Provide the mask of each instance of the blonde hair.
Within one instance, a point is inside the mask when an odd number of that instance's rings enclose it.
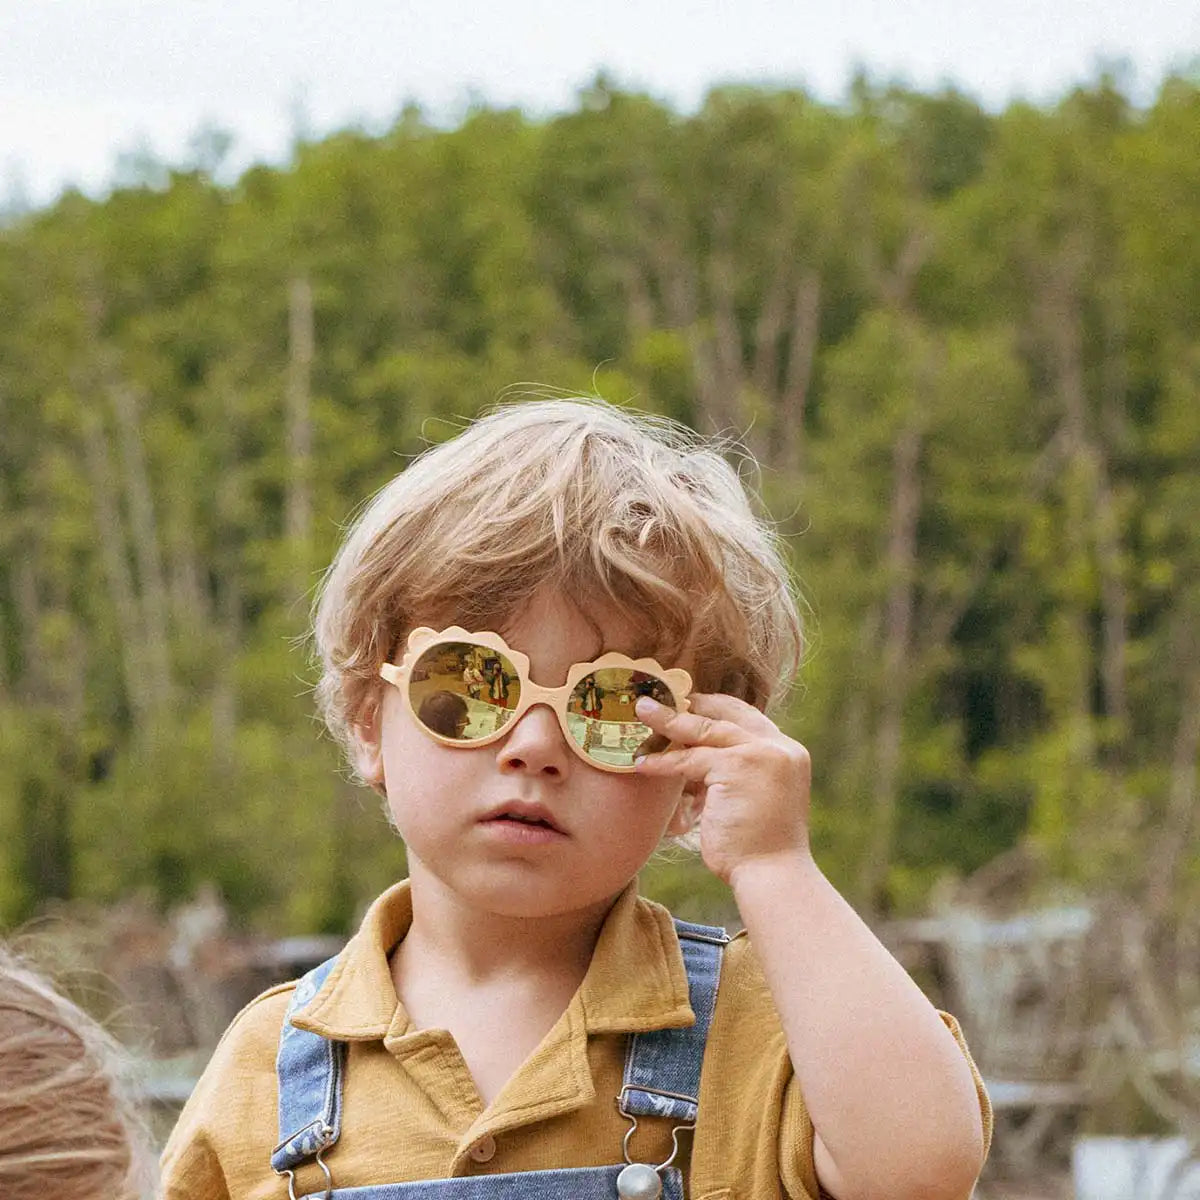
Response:
[[[738,475],[714,444],[672,422],[583,398],[529,401],[501,406],[467,426],[459,435],[424,452],[378,493],[352,525],[319,590],[314,612],[314,635],[322,672],[316,691],[319,709],[335,738],[350,752],[354,725],[367,721],[379,696],[378,669],[416,624],[446,618],[472,629],[494,628],[545,584],[554,585],[585,612],[599,598],[619,608],[666,666],[687,652],[699,691],[729,691],[764,709],[781,696],[799,663],[802,630],[787,571],[772,528],[755,513]]]
[[[153,1169],[147,1142],[133,1104],[119,1082],[120,1048],[98,1023],[4,949],[0,949],[0,1195],[6,1200],[131,1200],[150,1195]]]

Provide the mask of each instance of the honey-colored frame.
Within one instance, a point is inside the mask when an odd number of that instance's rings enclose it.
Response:
[[[470,632],[457,625],[438,631],[423,626],[413,630],[407,640],[406,651],[400,665],[386,662],[380,666],[380,675],[398,689],[410,714],[425,733],[439,743],[457,748],[475,748],[491,744],[503,738],[527,710],[537,704],[545,704],[555,713],[566,742],[576,754],[592,767],[614,773],[632,773],[636,767],[611,764],[590,757],[573,737],[567,724],[567,703],[575,685],[589,674],[606,668],[619,667],[652,675],[666,684],[676,703],[676,712],[686,712],[690,706],[688,696],[692,689],[692,677],[682,668],[665,669],[653,658],[633,659],[619,652],[607,652],[596,660],[572,664],[563,685],[549,689],[532,682],[528,656],[508,645],[500,634],[493,631]],[[466,742],[440,734],[418,721],[406,683],[413,668],[424,652],[441,643],[463,643],[485,647],[503,655],[516,668],[520,687],[520,697],[505,724],[488,735]]]

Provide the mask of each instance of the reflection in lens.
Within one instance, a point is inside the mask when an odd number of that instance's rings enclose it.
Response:
[[[410,701],[419,721],[434,733],[457,740],[472,741],[491,735],[508,721],[520,698],[520,682],[516,668],[507,656],[489,647],[473,643],[446,642],[434,645],[420,655],[411,671],[408,684]]]
[[[448,690],[438,690],[427,694],[421,702],[417,715],[419,720],[431,730],[443,736],[461,740],[469,723],[469,714],[466,700],[462,696]]]
[[[573,737],[590,758],[608,765],[631,766],[635,757],[660,752],[669,744],[668,740],[654,733],[637,718],[634,705],[640,696],[649,696],[662,704],[675,708],[675,699],[664,681],[650,674],[624,667],[611,667],[597,670],[587,675],[575,685],[568,701],[567,723]]]

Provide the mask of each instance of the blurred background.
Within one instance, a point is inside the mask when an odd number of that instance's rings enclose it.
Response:
[[[748,477],[784,537],[807,602],[808,658],[779,722],[814,754],[814,835],[821,863],[938,1003],[960,1015],[998,1107],[997,1142],[979,1198],[1200,1196],[1200,1002],[1200,12],[1182,6],[909,4],[901,15],[866,0],[821,17],[781,3],[505,7],[243,4],[44,3],[0,15],[0,924],[135,1047],[164,1129],[228,1019],[254,992],[331,954],[405,862],[372,794],[353,786],[313,716],[306,622],[313,589],[355,507],[416,453],[495,401],[546,388],[601,395],[739,439],[762,466]],[[737,922],[728,894],[694,859],[666,858],[647,870],[646,889],[686,917]]]

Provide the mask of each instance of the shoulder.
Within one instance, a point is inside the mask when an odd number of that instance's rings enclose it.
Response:
[[[229,1025],[204,1070],[184,1110],[183,1116],[187,1117],[190,1110],[200,1109],[216,1090],[226,1088],[231,1081],[242,1084],[267,1074],[274,1086],[275,1059],[284,1019],[298,982],[292,981],[271,988],[259,995],[242,1009]],[[230,1095],[226,1089],[222,1095],[222,1106],[229,1105]]]
[[[232,1056],[243,1054],[259,1045],[271,1047],[272,1065],[284,1018],[301,980],[293,980],[275,986],[261,993],[248,1003],[234,1018],[223,1034],[209,1066]]]
[[[732,937],[724,951],[711,1035],[719,1052],[723,1046],[730,1057],[776,1060],[787,1055],[782,1026],[759,960],[749,937],[743,932]]]
[[[745,933],[735,936],[725,948],[717,996],[705,1054],[704,1081],[713,1111],[762,1111],[765,1103],[772,1109],[774,1121],[779,1119],[786,1099],[795,1090],[794,1073],[782,1024],[753,945]]]
[[[814,1197],[819,1195],[812,1161],[813,1127],[790,1060],[783,1027],[751,939],[743,932],[732,938],[724,949],[720,979],[701,1080],[700,1112],[692,1159],[693,1180],[705,1191],[737,1190],[737,1180],[747,1189],[745,1194]]]
[[[163,1151],[163,1177],[168,1182],[174,1177],[195,1178],[217,1168],[216,1164],[227,1156],[231,1142],[251,1140],[261,1153],[260,1140],[265,1143],[265,1154],[270,1154],[277,1101],[275,1062],[284,1018],[296,988],[295,980],[266,990],[243,1008],[229,1025],[194,1088]]]

